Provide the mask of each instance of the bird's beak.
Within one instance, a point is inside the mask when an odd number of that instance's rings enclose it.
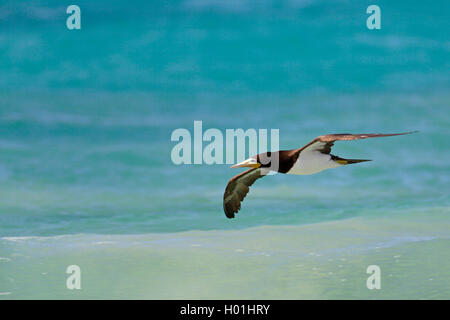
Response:
[[[257,168],[261,166],[261,164],[257,162],[255,164],[254,159],[248,159],[244,161],[235,165],[234,165],[229,168],[239,168],[246,167]]]

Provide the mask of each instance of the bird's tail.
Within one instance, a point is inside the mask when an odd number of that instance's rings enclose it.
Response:
[[[337,156],[331,155],[333,161],[334,161],[342,165],[345,165],[357,163],[369,161],[373,161],[372,160],[362,159],[347,159],[341,158]]]

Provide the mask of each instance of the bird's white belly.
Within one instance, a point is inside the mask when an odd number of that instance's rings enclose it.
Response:
[[[316,151],[301,153],[300,154],[294,166],[286,174],[305,175],[314,174],[330,168],[336,168],[342,165],[332,160],[330,154],[324,154],[320,152]]]

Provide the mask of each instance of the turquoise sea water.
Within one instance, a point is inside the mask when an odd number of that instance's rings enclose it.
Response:
[[[0,2],[0,298],[274,298],[375,298],[450,298],[449,165],[450,54],[448,1],[377,1],[382,13],[382,30],[367,30],[365,10],[371,1],[235,1],[195,0],[187,1],[114,1],[106,3],[81,0],[82,30],[67,31],[65,7],[58,1]],[[193,131],[193,121],[202,119],[204,128],[279,128],[281,149],[298,148],[320,134],[343,132],[397,132],[419,130],[415,135],[336,143],[332,153],[343,157],[374,159],[370,162],[327,171],[311,176],[272,175],[255,183],[235,220],[226,219],[222,210],[222,195],[227,182],[237,171],[226,165],[174,165],[171,161],[171,132],[179,127]],[[82,269],[82,290],[67,290],[65,269],[74,263]],[[382,269],[382,290],[366,289],[366,267],[375,263]]]

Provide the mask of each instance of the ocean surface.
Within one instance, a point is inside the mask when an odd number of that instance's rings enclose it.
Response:
[[[381,30],[369,30],[366,25],[368,1],[295,0],[287,1],[226,1],[212,0],[162,1],[75,1],[81,9],[81,30],[67,30],[65,3],[49,1],[0,1],[0,299],[202,299],[450,299],[450,277],[450,3],[446,1],[376,1],[381,9]],[[226,165],[173,165],[171,133],[179,127],[192,131],[195,120],[203,121],[203,129],[279,129],[280,149],[297,148],[326,133],[387,133],[420,130],[412,135],[336,143],[332,153],[342,157],[375,160],[307,176],[273,175],[255,182],[235,220],[226,219],[222,207],[223,192],[229,179],[240,171]],[[81,290],[66,289],[66,268],[77,264],[81,270]],[[381,268],[381,289],[369,290],[366,284],[370,264]]]

